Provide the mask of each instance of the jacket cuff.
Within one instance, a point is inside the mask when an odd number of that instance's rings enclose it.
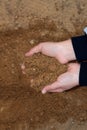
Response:
[[[83,36],[72,37],[71,39],[74,51],[78,62],[84,61],[87,60],[87,36],[85,35],[81,35]]]
[[[80,67],[79,80],[79,85],[82,86],[87,86],[87,62],[82,62]]]

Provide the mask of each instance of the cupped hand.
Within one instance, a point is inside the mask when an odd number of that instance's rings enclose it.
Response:
[[[75,60],[76,59],[73,49],[72,44],[70,39],[65,41],[59,42],[47,42],[41,43],[34,47],[28,52],[24,55],[27,56],[32,56],[33,54],[41,52],[42,54],[52,57],[56,58],[61,64],[64,64],[70,61],[71,60]]]
[[[48,92],[62,92],[70,89],[79,85],[79,77],[80,65],[77,63],[71,63],[73,64],[69,64],[68,67],[68,71],[65,73],[60,75],[57,80],[53,83],[44,87],[42,91],[43,95],[44,94]]]

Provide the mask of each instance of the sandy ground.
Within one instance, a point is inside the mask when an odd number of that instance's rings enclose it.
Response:
[[[40,91],[43,86],[52,82],[56,80],[57,76],[66,71],[68,65],[61,65],[53,58],[48,57],[40,54],[37,54],[30,58],[25,58],[24,54],[31,48],[40,42],[45,41],[57,41],[64,40],[72,36],[82,34],[83,27],[87,25],[87,2],[84,0],[71,1],[69,0],[38,0],[26,0],[26,2],[22,0],[12,0],[14,1],[6,0],[0,2],[0,51],[1,58],[0,59],[1,63],[0,64],[0,130],[49,130],[86,130],[87,126],[87,87],[79,87],[70,91],[58,94],[50,94],[42,95]],[[22,63],[25,63],[27,67],[26,71],[26,75],[22,74],[20,67]]]

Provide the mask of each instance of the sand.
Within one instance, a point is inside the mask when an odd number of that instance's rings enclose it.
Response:
[[[75,130],[75,129],[79,130],[86,129],[87,127],[87,87],[78,87],[66,92],[60,93],[48,93],[45,95],[41,95],[41,89],[46,85],[51,83],[55,81],[60,74],[66,72],[67,68],[67,65],[61,65],[56,59],[43,55],[40,53],[28,58],[25,57],[25,53],[33,47],[41,42],[50,41],[54,41],[54,42],[63,40],[67,39],[72,36],[77,35],[83,34],[82,29],[87,23],[86,17],[87,13],[86,2],[85,0],[78,1],[54,0],[49,1],[44,0],[42,1],[38,0],[34,1],[27,0],[24,2],[23,0],[19,1],[15,0],[11,2],[9,0],[4,2],[1,0],[0,8],[0,31],[1,29],[0,36],[0,56],[1,54],[0,63],[0,129],[3,130],[9,129],[10,130],[66,130]],[[21,72],[21,66],[23,63],[26,67],[26,74]]]

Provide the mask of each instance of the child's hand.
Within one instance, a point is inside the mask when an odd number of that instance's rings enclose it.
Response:
[[[60,63],[64,64],[70,61],[71,60],[75,60],[76,59],[73,49],[72,45],[71,40],[66,40],[68,41],[58,42],[60,43],[55,42],[57,43],[49,42],[41,43],[33,48],[28,52],[24,55],[29,56],[30,56],[34,54],[35,53],[41,52],[42,53],[48,56],[55,57]]]
[[[44,94],[48,92],[62,92],[66,90],[68,90],[74,87],[79,85],[79,77],[80,65],[77,63],[71,63],[73,64],[69,64],[68,71],[66,73],[62,74],[58,77],[57,82],[56,80],[53,84],[45,86],[42,91],[43,95]]]

